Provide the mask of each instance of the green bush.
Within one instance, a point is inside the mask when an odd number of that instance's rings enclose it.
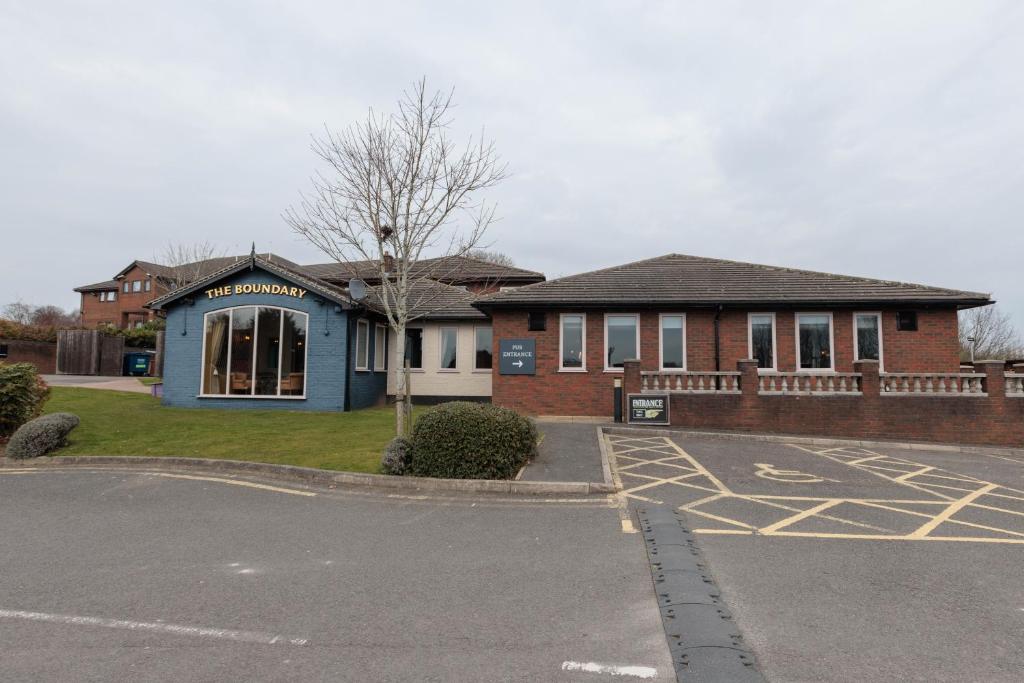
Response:
[[[43,405],[49,396],[49,389],[33,365],[26,363],[9,364],[0,362],[0,439],[11,435],[21,426],[30,420],[39,416],[42,412]]]
[[[407,439],[403,437],[395,437],[386,447],[382,460],[381,468],[385,474],[396,475],[403,475],[408,467],[411,455],[411,442]]]
[[[462,402],[450,402],[438,406],[418,418],[412,433],[412,453],[407,473],[419,476],[452,478],[511,479],[525,463],[537,454],[537,432],[532,422],[514,411],[489,404]]]
[[[126,347],[141,348],[153,349],[156,345],[157,332],[166,328],[166,322],[162,319],[158,319],[147,322],[140,327],[135,327],[127,329],[122,329],[109,324],[101,329],[104,333],[124,337]]]
[[[12,459],[23,459],[39,457],[66,444],[68,434],[79,424],[80,420],[76,415],[69,413],[52,413],[32,420],[21,426],[13,435],[7,445],[5,455]]]

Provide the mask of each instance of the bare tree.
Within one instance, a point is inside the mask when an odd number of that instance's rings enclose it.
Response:
[[[4,306],[0,318],[12,321],[24,325],[58,328],[77,327],[80,323],[80,312],[76,309],[68,311],[54,305],[34,306],[21,301]]]
[[[507,174],[492,142],[470,139],[461,146],[450,139],[452,92],[428,93],[424,78],[399,98],[396,111],[386,115],[370,111],[364,121],[353,124],[340,134],[325,128],[323,137],[313,137],[312,150],[329,168],[313,177],[311,193],[303,195],[299,206],[289,208],[283,217],[289,226],[335,261],[352,266],[356,261],[376,263],[376,275],[380,280],[380,301],[396,340],[395,358],[404,359],[407,322],[427,313],[438,288],[422,285],[431,280],[444,280],[446,268],[455,268],[457,259],[434,259],[429,273],[412,267],[427,253],[442,256],[463,256],[475,247],[494,218],[494,206],[477,197],[480,191],[498,184]],[[396,389],[396,432],[406,434],[407,389],[403,369],[392,363]]]
[[[33,306],[20,300],[15,302],[5,305],[0,316],[4,319],[25,325],[30,324],[32,319]]]
[[[155,259],[159,263],[169,268],[170,276],[164,276],[171,288],[176,289],[196,280],[205,275],[209,272],[208,264],[203,263],[212,259],[226,256],[226,251],[207,241],[193,243],[168,243]]]
[[[468,251],[466,256],[482,261],[502,266],[510,267],[514,267],[515,264],[512,258],[506,254],[498,251],[479,248]]]
[[[1024,341],[1012,323],[1010,315],[993,305],[984,307],[970,309],[960,314],[959,329],[959,339],[962,359],[966,360],[972,357],[972,346],[975,359],[1007,359],[1024,357]]]

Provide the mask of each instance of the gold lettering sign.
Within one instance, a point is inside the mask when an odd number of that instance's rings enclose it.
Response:
[[[231,285],[212,288],[204,291],[210,299],[235,294],[263,294],[287,296],[302,299],[308,291],[299,287],[277,284],[259,283]]]

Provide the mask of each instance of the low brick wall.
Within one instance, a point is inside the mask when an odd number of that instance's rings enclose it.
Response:
[[[882,393],[877,362],[859,361],[854,369],[861,374],[861,392],[824,395],[760,394],[756,361],[739,361],[740,392],[733,394],[670,393],[670,417],[672,425],[689,428],[807,435],[841,438],[939,442],[1024,447],[1024,397],[1007,396],[1003,362],[996,361],[976,363],[976,371],[984,374],[985,395],[959,395],[935,393]],[[625,393],[641,393],[640,363],[627,361],[624,380]]]
[[[56,342],[46,342],[0,339],[0,347],[6,346],[7,357],[0,357],[0,362],[13,363],[29,363],[35,366],[41,374],[56,374]]]

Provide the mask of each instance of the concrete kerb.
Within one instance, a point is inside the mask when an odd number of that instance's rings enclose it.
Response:
[[[561,482],[458,479],[437,479],[335,471],[269,463],[183,457],[137,456],[45,456],[29,460],[12,460],[4,457],[0,458],[0,469],[57,468],[71,466],[122,466],[158,469],[174,468],[211,472],[258,475],[299,481],[306,484],[329,487],[341,485],[398,490],[476,493],[497,493],[517,495],[606,495],[614,492],[614,487],[602,482]]]
[[[1024,448],[1008,448],[922,442],[899,442],[895,441],[840,439],[830,438],[737,432],[713,431],[705,431],[686,429],[666,429],[662,428],[605,426],[598,428],[606,434],[628,435],[669,436],[684,435],[705,438],[711,438],[840,447],[891,448],[991,455],[1024,457]]]

